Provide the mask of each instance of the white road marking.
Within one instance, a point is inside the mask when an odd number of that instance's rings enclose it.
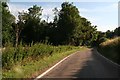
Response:
[[[120,67],[120,65],[112,61],[100,54],[97,50],[96,48],[97,55],[98,54],[99,55],[113,64]]]
[[[35,80],[37,80],[42,77],[49,72],[58,65],[66,59],[71,56],[78,52],[80,51],[78,51],[74,53],[70,55],[69,55],[57,63],[46,71],[34,79]]]

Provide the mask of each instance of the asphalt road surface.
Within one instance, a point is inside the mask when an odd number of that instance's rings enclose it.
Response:
[[[65,60],[54,68],[42,77],[43,78],[120,78],[119,75],[120,77],[120,67],[114,64],[110,61],[99,55],[99,53],[95,50],[97,49],[89,49],[85,51],[78,52],[74,54]]]

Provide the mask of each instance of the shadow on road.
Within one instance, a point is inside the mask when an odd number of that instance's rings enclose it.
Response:
[[[119,75],[120,77],[120,67],[115,65],[109,61],[102,57],[97,53],[96,49],[91,49],[89,52],[91,53],[87,53],[85,54],[90,54],[90,58],[89,56],[88,60],[85,61],[82,68],[77,71],[79,72],[74,72],[75,75],[70,75],[77,78],[120,78]]]

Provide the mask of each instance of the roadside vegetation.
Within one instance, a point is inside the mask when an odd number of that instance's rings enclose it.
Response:
[[[119,64],[120,66],[120,37],[115,37],[117,38],[109,39],[106,41],[100,44],[99,48],[98,49],[101,54],[107,58]]]
[[[12,66],[18,63],[21,63],[25,60],[23,59],[34,60],[38,58],[36,57],[43,58],[44,56],[48,57],[46,56],[51,56],[57,53],[61,53],[65,51],[68,51],[76,49],[78,47],[70,46],[53,46],[45,44],[35,43],[37,44],[32,44],[29,46],[24,46],[20,45],[16,48],[11,46],[6,47],[4,51],[3,50],[2,58],[2,62],[3,70],[4,68],[9,70],[11,67]]]
[[[116,63],[120,65],[120,27],[116,28],[115,30],[111,31],[109,30],[105,32],[105,38],[103,42],[100,42],[98,46],[97,47],[98,51],[104,56],[110,60],[111,60]]]
[[[41,19],[43,8],[42,10],[42,6],[33,5],[33,6],[29,8],[27,9],[29,10],[25,11],[18,12],[17,21],[15,16],[9,11],[9,7],[7,3],[3,2],[2,3],[2,47],[3,45],[2,54],[2,68],[3,78],[14,78],[18,77],[20,78],[25,77],[29,77],[27,78],[34,76],[43,71],[50,66],[62,59],[66,56],[73,53],[79,50],[83,50],[87,48],[83,47],[80,46],[87,46],[92,47],[96,46],[100,48],[101,52],[101,54],[105,55],[106,57],[109,56],[108,58],[113,60],[114,57],[115,61],[119,60],[118,59],[117,54],[118,56],[117,51],[114,55],[111,51],[110,55],[103,53],[102,52],[106,50],[106,51],[114,47],[116,50],[117,48],[117,40],[113,40],[116,42],[108,44],[107,42],[106,45],[103,46],[104,43],[101,43],[108,39],[112,38],[116,36],[120,36],[116,33],[120,32],[120,27],[116,28],[113,32],[108,30],[107,32],[97,31],[97,27],[96,25],[92,25],[92,23],[85,18],[80,15],[80,12],[76,6],[75,7],[73,3],[65,2],[61,3],[61,9],[58,9],[56,6],[53,10],[54,14],[54,18],[53,21],[48,21],[49,17],[45,20]],[[37,71],[41,71],[39,72],[37,74]],[[108,45],[112,45],[111,47]]]
[[[48,68],[65,57],[77,51],[87,49],[84,47],[66,46],[54,46],[42,44],[33,44],[35,45],[27,46],[23,47],[21,44],[21,46],[19,45],[17,49],[13,47],[6,47],[4,51],[3,52],[2,58],[3,60],[2,59],[3,73],[3,78],[32,78],[38,75],[46,69]]]

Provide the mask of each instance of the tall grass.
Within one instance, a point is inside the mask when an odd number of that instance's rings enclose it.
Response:
[[[16,48],[11,46],[7,46],[3,52],[2,53],[2,63],[3,69],[9,70],[9,68],[10,70],[12,66],[16,64],[21,63],[23,64],[26,59],[29,60],[36,60],[39,56],[39,58],[43,58],[45,56],[51,56],[56,53],[60,53],[62,52],[71,50],[76,48],[77,47],[69,46],[53,46],[45,44],[39,43],[35,43],[37,44],[32,44],[29,46],[24,46],[21,44]]]
[[[32,44],[24,46],[21,44],[16,48],[11,45],[9,45],[2,50],[2,67],[3,67],[2,69],[3,73],[2,71],[3,78],[32,78],[38,75],[44,71],[46,69],[53,65],[57,62],[64,58],[65,57],[73,53],[74,52],[75,52],[82,49],[83,50],[85,49],[81,47],[69,46],[54,46],[46,44],[38,43],[33,44],[32,42]]]
[[[99,48],[98,49],[101,54],[113,61],[119,64],[120,64],[120,37],[116,37],[116,38],[108,40],[100,44]]]

